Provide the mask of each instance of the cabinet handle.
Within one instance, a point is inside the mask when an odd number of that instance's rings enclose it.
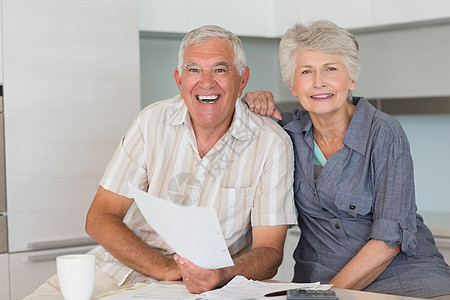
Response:
[[[30,242],[28,243],[28,247],[33,250],[37,250],[48,249],[57,248],[72,247],[77,246],[94,245],[98,243],[90,237],[82,237],[80,238],[68,239],[64,240],[48,241],[42,241]]]
[[[84,254],[87,252],[87,248],[85,251],[79,250],[81,251],[63,251],[49,254],[45,254],[39,255],[28,256],[28,261],[31,262],[38,262],[54,260],[57,259],[55,258],[62,255],[75,254]]]

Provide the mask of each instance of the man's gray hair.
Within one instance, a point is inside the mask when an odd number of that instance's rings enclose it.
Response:
[[[195,44],[197,45],[208,42],[210,40],[216,38],[227,40],[230,44],[234,51],[234,63],[240,76],[242,75],[245,69],[246,65],[246,58],[244,49],[242,44],[240,40],[236,35],[229,31],[221,27],[214,25],[205,25],[191,31],[185,36],[181,42],[178,57],[178,69],[181,75],[183,70],[184,58],[184,52],[189,45]]]
[[[281,71],[282,79],[285,85],[292,89],[293,78],[296,65],[296,55],[299,50],[311,50],[328,54],[340,54],[352,80],[356,81],[360,74],[359,54],[358,56],[359,46],[357,40],[351,33],[331,22],[322,20],[314,22],[308,27],[299,23],[288,29],[282,38],[280,43],[279,50],[280,67]]]

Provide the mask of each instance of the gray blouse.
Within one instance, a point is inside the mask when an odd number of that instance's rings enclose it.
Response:
[[[301,236],[299,243],[294,253],[296,263],[293,282],[328,282],[349,262],[370,239],[383,240],[390,246],[401,244],[401,251],[377,280],[365,289],[369,291],[419,297],[427,297],[450,294],[450,268],[446,266],[441,255],[435,246],[431,233],[423,223],[421,216],[416,213],[413,171],[413,165],[408,140],[399,122],[384,113],[377,110],[365,98],[353,97],[356,109],[346,134],[343,140],[344,148],[338,151],[328,159],[316,181],[314,181],[313,135],[311,118],[307,112],[298,110],[284,115],[281,124],[291,137],[294,145],[295,159],[295,171],[294,190]],[[433,279],[426,279],[428,269]],[[418,288],[418,279],[421,286],[426,288]]]

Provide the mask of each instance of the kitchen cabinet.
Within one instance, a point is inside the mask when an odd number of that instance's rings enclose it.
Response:
[[[60,252],[67,248],[96,244],[84,231],[85,216],[107,163],[136,114],[140,110],[139,39],[137,12],[137,1],[121,0],[49,0],[44,3],[32,0],[2,0],[3,41],[4,117],[7,201],[6,210],[8,226],[8,247],[10,263],[11,299],[22,299],[22,293],[31,291],[46,280],[56,270],[47,267],[55,262],[31,262],[23,257],[34,257],[42,251]]]
[[[430,24],[418,24],[402,27],[396,27],[377,30],[354,31],[360,47],[361,76],[358,81],[354,95],[363,95],[369,99],[402,98],[424,98],[450,96],[450,85],[445,83],[449,80],[447,71],[450,67],[450,60],[446,59],[450,50],[450,19]],[[423,59],[427,63],[422,63]]]
[[[54,0],[42,5],[32,0],[3,0],[4,90],[5,142],[8,220],[10,252],[36,250],[33,245],[54,244],[60,239],[64,245],[69,240],[78,240],[86,236],[84,232],[85,214],[94,196],[104,169],[123,135],[140,107],[139,78],[139,55],[136,6],[132,1],[67,1]]]
[[[2,295],[3,299],[9,299],[9,263],[8,254],[0,254],[0,295]]]
[[[56,257],[60,255],[77,254],[83,254],[94,248],[91,246],[86,246],[84,247],[62,248],[62,249],[38,251],[15,253],[9,255],[10,273],[10,278],[11,300],[22,299],[33,292],[38,287],[43,284],[46,279],[56,274]]]
[[[0,35],[0,86],[3,82],[3,71],[2,73],[3,67],[3,63],[2,56],[3,58],[2,51],[3,49],[2,44],[2,40]],[[2,14],[0,10],[0,34],[2,31]],[[1,5],[1,0],[0,3]]]
[[[217,0],[193,0],[189,1],[167,0],[163,2],[156,0],[139,0],[139,27],[142,32],[170,32],[185,33],[199,26],[207,24],[216,24],[225,28],[240,36],[265,37],[279,37],[284,34],[287,28],[300,21],[305,22],[319,18],[329,19],[343,26],[354,27],[366,27],[372,25],[372,0],[354,0],[346,0],[345,5],[346,9],[337,15],[335,11],[341,9],[343,2],[332,0],[310,1],[286,0],[252,0],[248,1],[234,0],[225,1]]]
[[[7,246],[7,217],[4,215],[0,215],[0,254],[2,253],[6,253],[8,249]]]
[[[394,1],[388,0],[371,0],[371,9],[373,17],[373,26],[387,25],[403,23],[420,22],[431,20],[445,19],[450,17],[450,3],[445,0],[415,1],[407,0],[398,0]]]
[[[282,36],[286,30],[297,22],[307,23],[319,19],[326,19],[348,29],[388,26],[395,24],[417,22],[429,20],[450,18],[450,2],[443,0],[416,1],[400,0],[395,1],[383,0],[319,0],[315,1],[301,0],[231,0],[227,1],[217,0],[192,0],[188,1],[170,0],[163,1],[155,0],[139,0],[139,27],[141,31],[156,32],[168,32],[185,33],[201,25],[208,24],[216,24],[224,27],[241,36],[268,37],[272,38]]]

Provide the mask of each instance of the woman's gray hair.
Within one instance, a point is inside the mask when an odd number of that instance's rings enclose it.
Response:
[[[177,67],[181,75],[183,67],[184,52],[188,46],[194,44],[199,45],[207,42],[212,39],[217,38],[227,40],[230,44],[234,51],[234,63],[240,76],[242,75],[245,69],[246,65],[246,58],[244,49],[242,44],[240,40],[236,35],[229,31],[221,27],[214,25],[205,25],[191,31],[182,39],[180,46],[178,57],[178,65]]]
[[[309,26],[298,23],[289,29],[287,31],[282,38],[279,47],[279,56],[282,79],[285,85],[292,89],[293,78],[296,65],[296,55],[299,50],[311,50],[323,53],[332,54],[340,54],[352,80],[356,81],[360,74],[359,54],[358,56],[359,46],[357,40],[351,33],[344,29],[329,21],[322,20],[314,22]]]

